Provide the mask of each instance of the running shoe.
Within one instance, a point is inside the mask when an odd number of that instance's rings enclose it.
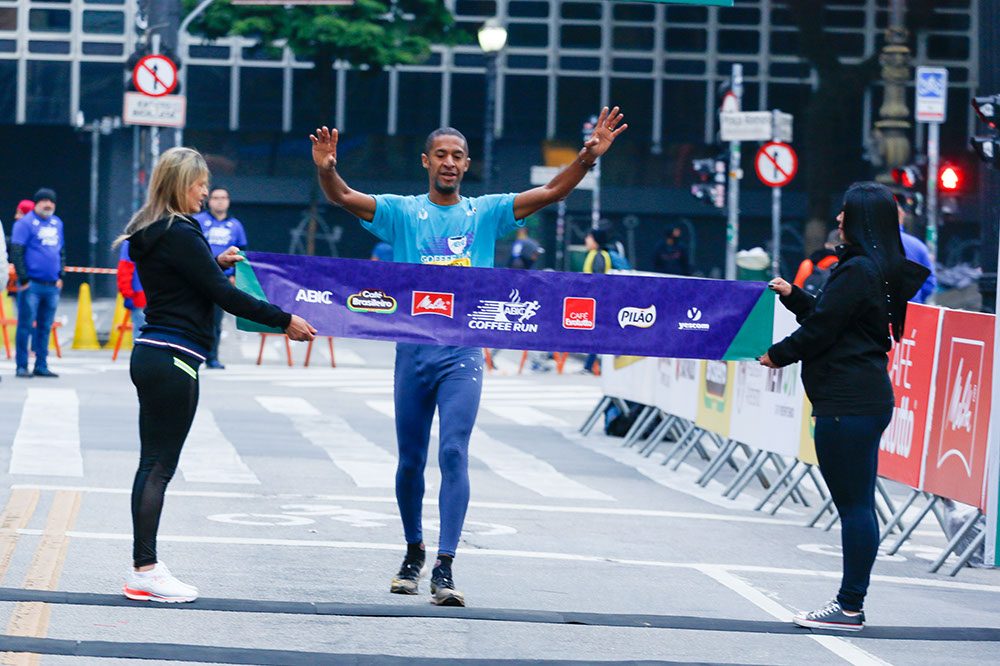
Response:
[[[461,592],[456,590],[450,571],[442,571],[436,568],[430,583],[430,588],[432,597],[431,603],[441,606],[465,606],[464,597]]]
[[[143,572],[132,571],[128,580],[123,586],[123,593],[127,598],[135,600],[145,600],[166,603],[193,602],[199,594],[197,588],[183,583],[174,577],[163,562],[158,562],[153,569]]]
[[[847,631],[859,631],[864,628],[865,616],[863,612],[855,615],[849,615],[845,613],[838,601],[832,600],[826,606],[810,612],[797,614],[793,618],[793,623],[801,627]]]
[[[408,554],[404,559],[399,571],[391,583],[390,592],[397,594],[403,594],[414,595],[418,594],[419,582],[423,574],[422,571],[425,561],[424,557],[412,556]]]

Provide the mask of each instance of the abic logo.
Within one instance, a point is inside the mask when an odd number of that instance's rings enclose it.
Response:
[[[568,329],[591,330],[595,329],[596,307],[596,302],[594,298],[572,297],[566,297],[564,300],[563,327]]]
[[[327,305],[332,304],[332,292],[328,291],[323,291],[303,289],[298,289],[295,299],[296,302],[303,302],[325,304]]]
[[[444,316],[449,318],[453,318],[454,299],[454,293],[448,293],[413,291],[411,315],[434,314]]]

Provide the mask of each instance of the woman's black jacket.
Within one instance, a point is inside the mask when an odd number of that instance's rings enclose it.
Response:
[[[147,298],[146,326],[179,332],[203,348],[211,348],[215,334],[213,316],[215,304],[234,315],[276,328],[286,329],[292,316],[276,306],[257,299],[234,287],[219,266],[199,225],[193,218],[177,216],[160,220],[129,237],[129,254],[135,264]]]

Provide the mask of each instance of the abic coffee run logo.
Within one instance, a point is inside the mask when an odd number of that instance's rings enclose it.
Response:
[[[525,323],[537,314],[540,308],[539,301],[522,301],[518,289],[513,289],[507,301],[493,300],[480,300],[476,311],[467,315],[471,318],[468,326],[473,329],[486,329],[506,331],[536,333],[538,329],[538,324]],[[513,322],[510,318],[517,318]]]

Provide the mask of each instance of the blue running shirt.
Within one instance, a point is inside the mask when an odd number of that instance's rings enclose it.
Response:
[[[513,203],[516,194],[508,193],[461,199],[457,205],[440,206],[431,202],[427,194],[416,196],[376,195],[377,208],[372,222],[361,221],[363,226],[377,236],[392,245],[394,261],[398,262],[483,267],[494,267],[495,241],[525,222],[514,220]]]

